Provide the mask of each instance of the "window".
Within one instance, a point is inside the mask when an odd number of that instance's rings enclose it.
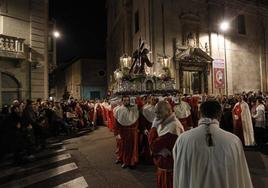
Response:
[[[238,29],[238,33],[241,34],[245,35],[246,33],[245,17],[244,15],[243,15],[239,15],[237,19]]]
[[[105,76],[105,71],[104,70],[100,70],[98,73],[99,76],[101,77]]]
[[[136,11],[135,14],[134,18],[135,20],[134,19],[135,23],[135,32],[136,34],[139,30],[139,11]]]

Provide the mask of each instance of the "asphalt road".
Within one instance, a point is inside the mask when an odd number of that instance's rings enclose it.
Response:
[[[85,135],[81,137],[74,138],[64,141],[65,146],[69,151],[80,170],[87,182],[90,188],[144,188],[146,187],[151,188],[156,187],[155,170],[154,166],[142,165],[137,166],[136,170],[126,169],[122,169],[119,164],[115,164],[115,139],[112,133],[105,127],[99,127],[98,129]]]
[[[115,165],[115,140],[112,133],[105,127],[100,127],[100,128],[86,135],[68,140],[64,142],[66,147],[74,159],[75,162],[78,166],[83,176],[86,180],[89,186],[89,187],[100,188],[144,188],[142,187],[151,188],[156,187],[155,168],[152,166],[139,165],[136,170],[125,169],[121,169],[120,165]],[[255,188],[268,188],[268,156],[253,150],[247,150],[245,151],[253,183]]]
[[[0,188],[18,188],[22,187],[33,188],[48,188],[52,187],[61,188],[142,188],[156,188],[156,183],[155,170],[154,166],[142,165],[138,165],[136,169],[122,169],[119,165],[115,164],[115,139],[112,133],[105,127],[100,127],[94,131],[84,131],[75,137],[61,141],[57,139],[49,141],[47,149],[37,154],[33,162],[20,166],[14,166],[11,158],[0,162]],[[268,144],[263,154],[252,149],[248,149],[245,151],[253,183],[255,188],[268,188]]]

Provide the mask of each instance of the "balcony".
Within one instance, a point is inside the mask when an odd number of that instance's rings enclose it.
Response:
[[[24,39],[15,37],[8,36],[6,35],[0,34],[0,57],[21,60],[26,58],[24,48]]]

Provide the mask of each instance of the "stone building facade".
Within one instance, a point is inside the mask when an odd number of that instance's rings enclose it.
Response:
[[[159,58],[165,55],[170,57],[171,65],[170,67],[172,75],[176,80],[176,87],[183,92],[190,93],[202,93],[204,92],[216,94],[221,93],[232,94],[244,91],[268,91],[268,61],[267,57],[268,53],[268,6],[265,1],[257,0],[143,0],[107,0],[107,6],[108,25],[107,30],[107,74],[112,75],[114,70],[119,66],[119,58],[124,53],[131,54],[137,47],[139,39],[145,40],[151,52],[150,59],[155,63],[152,71],[157,74],[161,71],[161,66],[159,62]],[[215,83],[213,64],[216,60],[221,60],[224,64],[224,88],[218,89]],[[230,23],[230,29],[224,32],[220,30],[219,26],[222,21],[226,21]],[[110,76],[108,82],[113,78]]]
[[[48,98],[48,66],[47,53],[48,19],[48,0],[0,0],[0,105],[11,102],[15,99],[25,99]]]
[[[98,99],[106,97],[107,88],[106,69],[106,64],[105,60],[98,59],[80,58],[76,58],[68,62],[61,65],[55,70],[55,88],[56,92],[54,97],[58,100],[62,99],[65,91],[66,91],[71,95],[69,96],[78,99],[94,99],[98,98]]]

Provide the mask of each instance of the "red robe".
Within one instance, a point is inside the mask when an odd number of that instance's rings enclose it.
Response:
[[[242,121],[241,116],[242,110],[240,104],[238,105],[236,105],[233,110],[232,115],[233,113],[233,118],[235,115],[239,118],[236,120],[234,118],[233,122],[233,133],[240,138],[240,139],[244,146],[244,139],[243,132]]]
[[[193,96],[191,99],[190,106],[191,104],[191,110],[193,125],[195,127],[197,127],[199,118],[199,112],[198,107],[199,97]]]
[[[75,111],[79,119],[79,123],[81,127],[82,125],[82,128],[85,124],[83,118],[83,111],[81,107],[75,107]]]
[[[113,118],[112,120],[113,116],[113,112],[112,109],[107,109],[107,126],[111,132],[112,130],[113,132]]]
[[[90,103],[92,104],[89,103],[88,105],[89,109],[88,114],[88,120],[91,122],[95,121],[94,120],[94,104]]]
[[[172,152],[173,148],[174,145],[178,136],[174,134],[168,133],[164,135],[160,136],[158,136],[157,130],[154,126],[149,133],[149,143],[151,151],[152,151],[154,162],[157,167],[157,188],[172,188],[173,186],[173,160],[172,155],[166,157],[162,157],[164,156],[158,154],[162,149],[166,148]]]
[[[107,125],[108,117],[108,111],[106,107],[102,106],[101,105],[102,109],[102,113],[103,121],[104,125]]]
[[[179,120],[182,124],[184,128],[185,131],[190,130],[190,126],[191,128],[193,124],[191,115],[186,118],[180,118]]]
[[[123,150],[122,152],[123,148],[122,143],[122,137],[121,139],[117,138],[116,139],[116,152],[115,150],[116,158],[117,160],[123,162]],[[120,134],[119,124],[117,125],[118,122],[115,120],[115,124],[114,135],[116,136]]]
[[[116,119],[116,132],[121,136],[121,140],[117,140],[117,150],[116,155],[117,153],[117,159],[123,162],[125,165],[130,166],[135,166],[138,162],[138,121],[137,121],[133,124],[129,126],[125,126],[121,125]]]
[[[103,110],[100,104],[95,104],[97,105],[95,109],[96,116],[95,119],[96,117],[95,122],[96,124],[94,125],[104,125]]]
[[[148,164],[152,164],[152,158],[150,150],[148,140],[148,136],[143,132],[146,130],[150,131],[152,124],[152,123],[147,120],[141,112],[141,114],[139,118],[139,150],[140,156],[144,161],[144,162]]]

